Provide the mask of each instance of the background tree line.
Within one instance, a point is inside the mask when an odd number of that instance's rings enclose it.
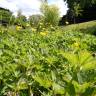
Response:
[[[13,25],[14,23],[14,25],[19,24],[23,23],[22,24],[27,21],[26,17],[23,15],[22,14],[20,10],[18,12],[17,17],[14,16],[12,12],[8,9],[7,9],[0,7],[0,24],[5,26],[9,25]]]
[[[78,23],[88,21],[95,20],[96,18],[96,0],[64,0],[64,2],[66,2],[68,6],[69,10],[68,8],[67,14],[62,17],[59,23],[61,25],[67,24],[66,23],[67,20],[70,24],[74,23]],[[12,12],[10,10],[3,8],[0,7],[0,24],[6,25],[10,24],[21,25],[25,26],[25,22],[30,22],[31,26],[32,25],[36,23],[36,26],[39,20],[39,18],[40,20],[42,16],[37,14],[38,15],[34,15],[30,16],[28,20],[26,18],[23,14],[22,16],[22,13],[19,9],[17,17],[13,16]],[[48,16],[49,20],[51,18],[52,21],[53,19],[52,20],[53,16],[53,14],[55,18],[54,19],[59,16],[59,14],[53,12],[50,16]],[[46,2],[47,5],[47,0],[41,0],[42,2]],[[47,13],[48,13],[49,12],[50,14],[50,11],[51,10],[46,10]],[[47,22],[51,22],[50,20]],[[50,8],[52,9],[51,6]],[[44,18],[46,19],[45,16]],[[58,17],[57,20],[58,22]],[[46,14],[46,13],[43,13],[45,14]],[[46,15],[50,15],[48,14]],[[52,15],[52,19],[51,17]],[[53,20],[52,22],[54,22]]]
[[[18,25],[23,27],[24,28],[25,28],[27,24],[27,26],[32,26],[36,27],[40,26],[38,25],[41,21],[42,22],[44,26],[48,27],[48,25],[50,25],[54,26],[58,25],[58,23],[60,19],[59,8],[57,6],[53,5],[48,5],[48,4],[45,0],[43,3],[43,0],[41,6],[40,10],[42,14],[41,16],[41,14],[37,14],[29,16],[29,18],[27,18],[27,17],[23,15],[21,10],[19,10],[17,16],[14,16],[10,10],[4,8],[0,8],[0,13],[1,11],[0,16],[0,20],[1,20],[0,24],[4,25],[5,26],[10,25],[8,26],[13,25]]]
[[[94,20],[96,20],[96,0],[65,0],[63,1],[67,2],[68,8],[69,8],[66,15],[63,16],[60,22],[61,25],[64,25],[66,23],[63,21],[68,21],[70,23],[78,23]]]

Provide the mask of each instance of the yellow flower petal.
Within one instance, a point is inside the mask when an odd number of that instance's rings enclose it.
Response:
[[[43,36],[45,36],[49,33],[47,32],[41,32],[39,33]]]
[[[75,47],[79,47],[80,44],[76,42],[74,44]]]
[[[31,32],[36,32],[36,29],[34,28],[30,29],[33,31]]]
[[[16,26],[16,30],[19,30],[23,28],[20,26]]]

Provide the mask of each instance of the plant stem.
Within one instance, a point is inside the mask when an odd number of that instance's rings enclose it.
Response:
[[[28,91],[29,95],[29,96],[33,96],[30,84],[28,88],[29,93]]]

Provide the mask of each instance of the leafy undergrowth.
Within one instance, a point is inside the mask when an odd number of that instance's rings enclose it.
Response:
[[[3,96],[55,96],[95,96],[96,94],[96,53],[95,55],[96,47],[96,37],[93,35],[82,33],[76,30],[72,31],[73,30],[62,31],[58,27],[58,29],[53,31],[51,30],[44,31],[40,32],[38,32],[34,29],[23,29],[15,30],[13,26],[13,30],[12,28],[0,29],[0,95]]]

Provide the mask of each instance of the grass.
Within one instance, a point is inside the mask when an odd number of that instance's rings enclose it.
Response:
[[[61,27],[63,31],[64,29],[65,31],[68,30],[77,30],[78,32],[78,30],[84,33],[87,33],[94,34],[95,31],[96,33],[96,20],[92,21],[81,23],[69,25],[65,27]]]

